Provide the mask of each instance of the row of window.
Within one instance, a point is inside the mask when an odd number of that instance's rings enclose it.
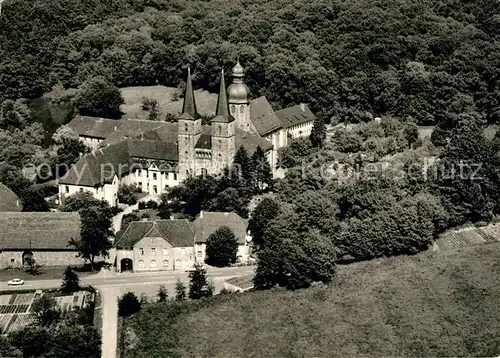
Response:
[[[158,269],[158,264],[156,260],[152,260],[150,263],[149,268],[152,269]],[[145,263],[143,260],[139,260],[138,265],[140,269],[144,269],[145,267]],[[166,269],[169,267],[169,261],[167,260],[163,260],[162,265],[163,268]]]
[[[152,180],[157,180],[158,177],[156,172],[153,172],[152,175]],[[142,176],[142,170],[140,169],[136,171],[136,175],[138,176]],[[173,175],[173,180],[177,181],[177,173],[174,172]],[[166,174],[165,176],[167,180],[168,178],[168,173],[164,173]],[[146,171],[146,176],[147,178],[148,171]]]
[[[153,247],[149,249],[152,256],[155,256],[157,252],[157,248]],[[139,255],[143,256],[145,253],[144,248],[138,248],[139,254]],[[168,248],[163,248],[163,256],[167,256],[169,255]],[[185,256],[186,254],[186,250],[185,248],[181,248],[181,256]],[[198,251],[197,254],[198,257],[202,257],[203,256],[203,252],[202,251]],[[190,254],[190,258],[192,258],[192,254]]]
[[[235,113],[236,109],[235,105],[231,105],[231,113]],[[244,113],[244,106],[240,106],[240,113]]]

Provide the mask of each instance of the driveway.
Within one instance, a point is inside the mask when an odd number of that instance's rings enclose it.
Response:
[[[96,288],[100,291],[102,299],[102,338],[101,336],[102,343],[101,350],[102,348],[101,358],[116,358],[117,338],[117,332],[118,314],[117,299],[119,291],[119,288],[115,286],[107,287],[109,286],[99,286]]]

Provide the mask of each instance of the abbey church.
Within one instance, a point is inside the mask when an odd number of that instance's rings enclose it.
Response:
[[[186,84],[183,107],[176,123],[141,120],[116,120],[78,116],[66,125],[77,133],[81,139],[92,148],[92,152],[82,157],[59,182],[59,195],[61,202],[67,196],[83,190],[92,192],[96,198],[106,200],[112,205],[116,205],[119,184],[134,184],[151,195],[157,195],[180,183],[189,176],[220,173],[224,168],[231,165],[238,148],[242,146],[251,155],[259,146],[264,152],[275,174],[279,148],[287,146],[290,139],[309,136],[315,117],[306,104],[302,104],[277,111],[274,111],[265,96],[250,100],[248,87],[244,84],[244,70],[239,62],[232,68],[232,83],[226,88],[223,70],[215,115],[211,120],[209,125],[203,125],[201,117],[197,110],[195,94],[189,69]]]

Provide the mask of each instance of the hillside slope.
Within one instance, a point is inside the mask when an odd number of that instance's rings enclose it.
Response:
[[[136,316],[125,321],[129,335],[132,331],[139,337],[126,353],[126,357],[195,356],[233,357],[298,356],[491,356],[500,354],[500,245],[492,244],[467,248],[450,255],[427,252],[417,256],[382,259],[341,267],[334,283],[328,288],[319,287],[295,292],[275,291],[220,296],[198,306],[181,309],[174,303],[147,306]]]

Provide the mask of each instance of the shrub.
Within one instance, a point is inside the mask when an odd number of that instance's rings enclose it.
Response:
[[[164,285],[161,285],[158,292],[158,300],[159,302],[163,302],[167,301],[168,297],[168,293],[167,290]]]
[[[137,203],[137,189],[135,185],[127,185],[125,184],[120,186],[118,190],[118,198],[119,202],[124,203],[128,205],[133,205]]]
[[[69,265],[64,272],[63,282],[61,287],[61,291],[65,293],[71,293],[76,292],[80,290],[79,279],[78,274],[75,272],[73,270]]]
[[[175,298],[176,301],[184,301],[186,298],[186,287],[183,282],[179,279],[178,279],[176,283],[175,290],[176,293]]]
[[[152,99],[145,97],[143,97],[142,100],[142,110],[146,111],[150,111],[156,104],[156,106],[158,105],[158,101],[156,99]]]
[[[139,300],[133,292],[129,292],[124,294],[121,298],[118,299],[118,316],[125,317],[130,316],[137,312],[141,310],[141,304]]]
[[[135,212],[131,212],[133,213],[123,215],[121,223],[121,228],[122,230],[127,228],[133,220],[134,221],[140,221],[140,217]]]
[[[151,209],[156,210],[158,208],[158,204],[157,202],[153,200],[148,200],[150,201],[146,202],[146,207],[147,209]]]
[[[123,209],[117,206],[111,206],[110,209],[113,216],[115,216],[120,213],[123,212]]]

